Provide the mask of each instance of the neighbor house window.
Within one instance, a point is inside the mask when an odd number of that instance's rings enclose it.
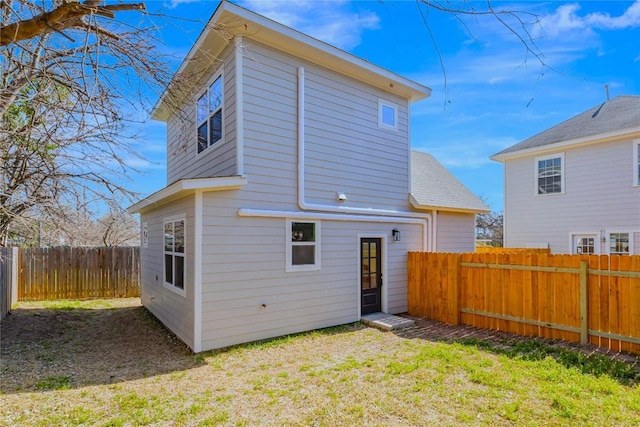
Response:
[[[394,130],[398,130],[398,108],[396,104],[380,99],[379,102],[379,127]]]
[[[609,254],[630,254],[630,233],[609,233]]]
[[[564,155],[555,155],[536,158],[536,179],[537,195],[564,193]]]
[[[177,220],[169,220],[164,222],[164,279],[165,287],[179,292],[184,291],[185,277],[185,219],[179,219]]]
[[[576,254],[595,254],[595,237],[578,237],[576,244]]]
[[[633,146],[633,177],[634,186],[640,186],[640,141],[636,140]]]
[[[286,225],[287,229],[287,262],[286,271],[296,271],[315,270],[320,269],[320,223],[316,221],[306,221],[288,220]]]
[[[220,74],[201,96],[197,102],[197,152],[200,153],[217,142],[222,138],[222,77]]]

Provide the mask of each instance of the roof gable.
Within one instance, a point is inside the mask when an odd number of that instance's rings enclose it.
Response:
[[[412,102],[429,97],[432,89],[378,66],[312,37],[227,1],[222,1],[207,24],[205,28],[177,71],[171,83],[154,108],[152,114],[153,118],[166,121],[171,113],[167,98],[167,92],[172,92],[172,99],[174,103],[185,98],[197,83],[204,72],[215,62],[224,48],[231,44],[236,36],[252,39],[296,57],[324,67],[400,96]]]
[[[529,152],[550,148],[555,144],[566,143],[581,143],[608,137],[640,132],[640,96],[618,96],[548,129],[500,152],[490,157],[495,160],[502,160],[523,151]]]
[[[465,212],[477,212],[482,213],[490,211],[489,207],[476,196],[431,155],[423,152],[411,150],[411,201],[414,207],[421,209],[434,209]]]

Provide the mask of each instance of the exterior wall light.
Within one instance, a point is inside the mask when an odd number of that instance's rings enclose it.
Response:
[[[392,231],[393,242],[394,241],[401,241],[401,232],[396,228],[395,227]]]

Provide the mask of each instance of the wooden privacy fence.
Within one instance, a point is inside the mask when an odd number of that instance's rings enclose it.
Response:
[[[18,257],[18,301],[69,299],[113,298],[120,297],[136,297],[140,295],[139,260],[139,247],[52,247],[50,248],[38,248],[20,249]]]
[[[408,258],[408,310],[410,314],[454,324],[463,324],[521,334],[575,342],[590,343],[616,351],[627,351],[640,354],[640,256],[602,255],[556,255],[532,253],[509,254],[481,253],[468,253],[462,254],[410,252]]]

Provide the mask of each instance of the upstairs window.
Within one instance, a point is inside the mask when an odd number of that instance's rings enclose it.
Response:
[[[320,269],[320,258],[319,235],[320,223],[316,221],[312,221],[304,222],[300,221],[288,220],[287,223],[287,262],[286,271],[301,271],[316,270]]]
[[[552,156],[548,156],[536,158],[536,194],[540,195],[564,193],[564,155],[554,155]]]
[[[221,75],[219,75],[197,101],[197,152],[200,153],[217,142],[222,138],[222,96],[223,88]]]
[[[164,279],[165,287],[184,295],[185,273],[185,219],[178,220],[169,220],[164,222]]]
[[[380,99],[379,102],[379,127],[384,129],[397,130],[398,128],[398,108],[396,104]]]

